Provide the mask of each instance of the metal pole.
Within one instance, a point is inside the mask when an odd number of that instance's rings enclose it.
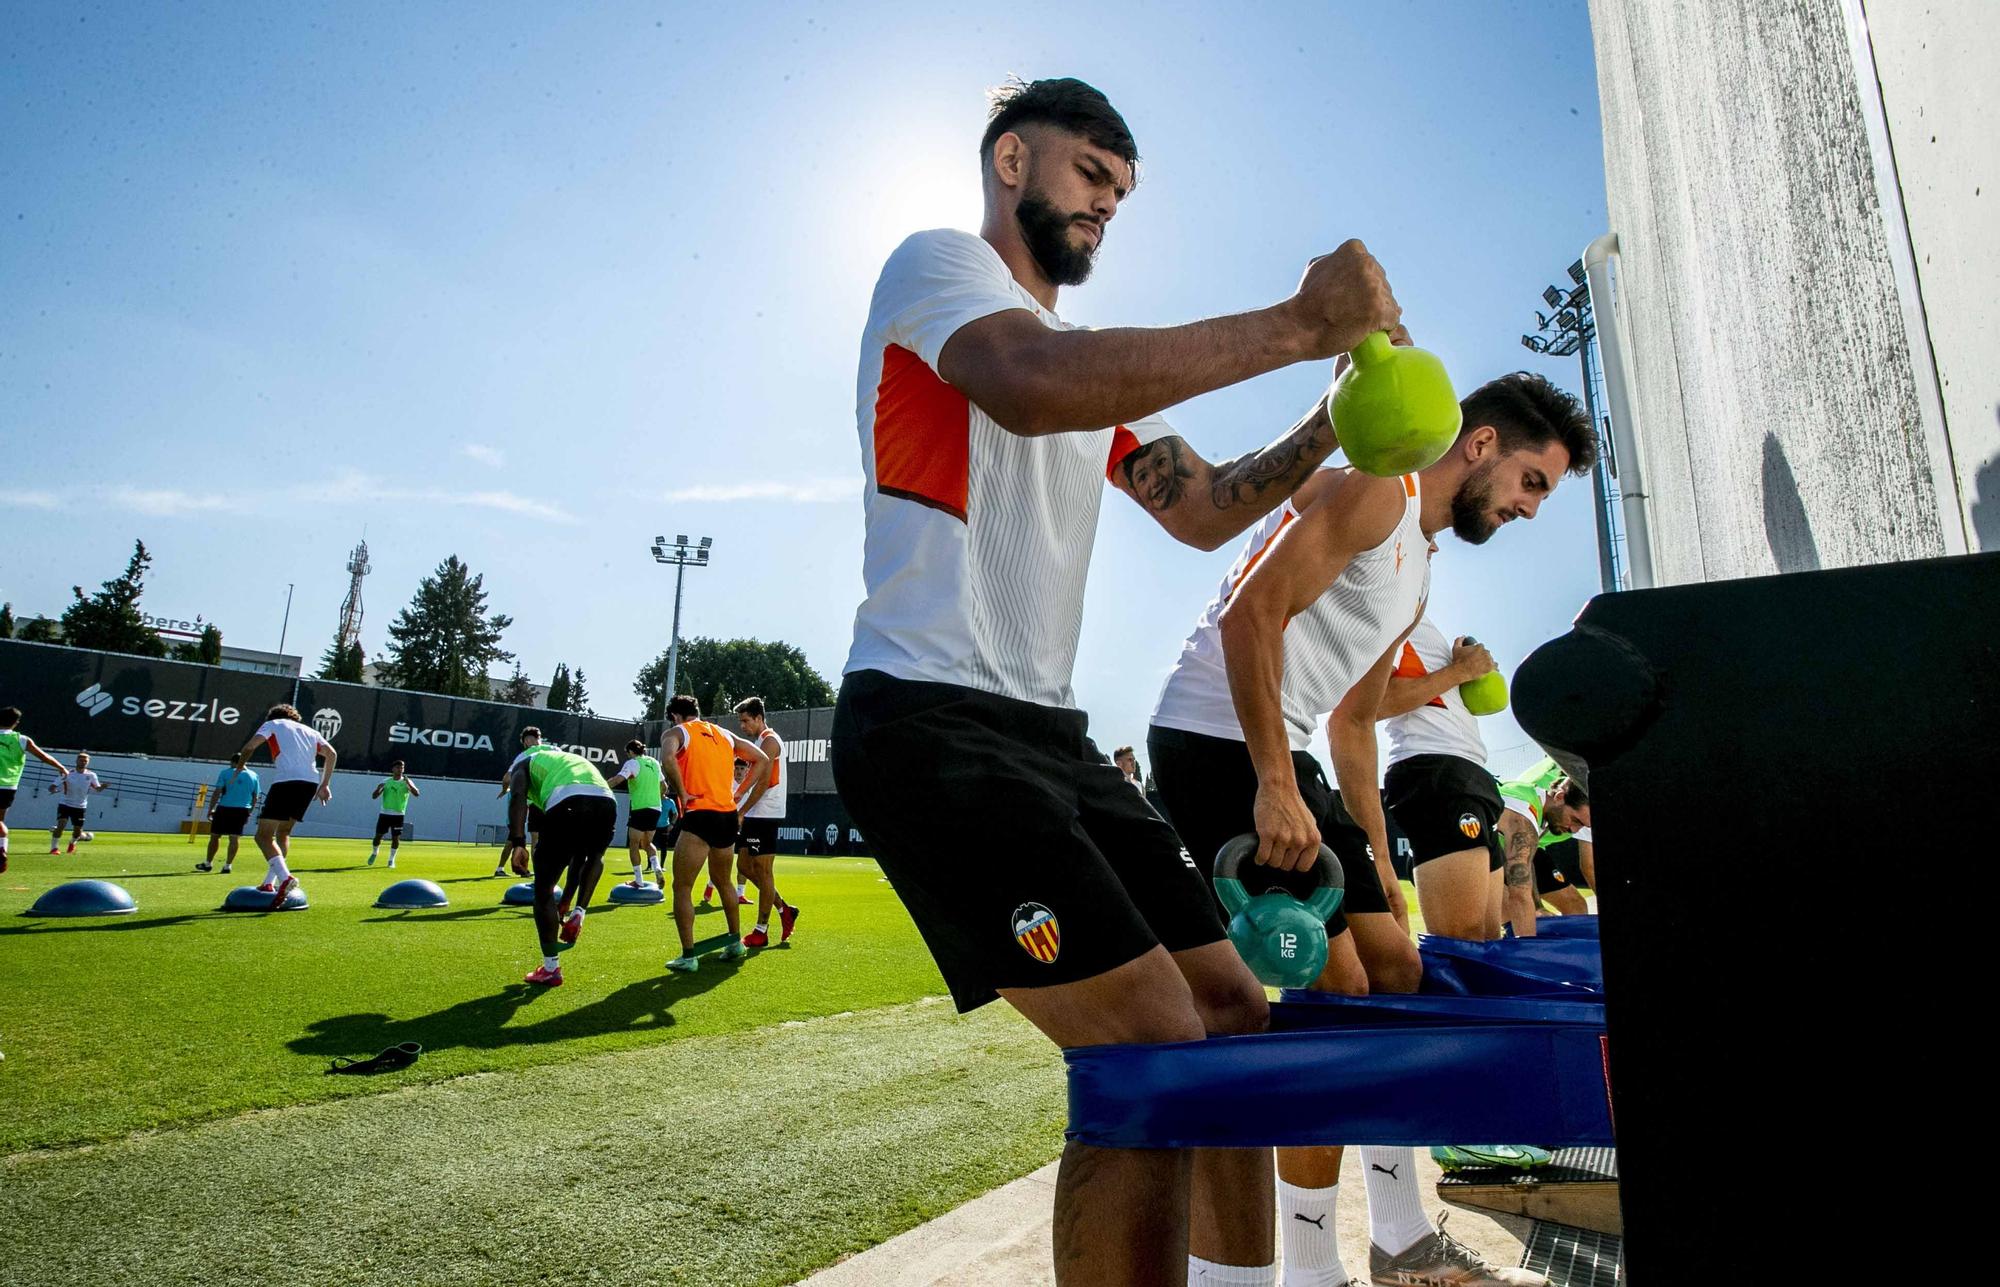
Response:
[[[671,701],[676,694],[677,660],[682,600],[682,586],[686,566],[685,562],[677,564],[676,581],[676,591],[669,656],[669,663],[663,700],[663,711],[665,701]]]
[[[288,629],[289,612],[292,602],[294,583],[288,583],[287,601],[281,626],[281,637],[278,652],[282,657]]]
[[[1611,498],[1609,472],[1604,457],[1609,451],[1608,445],[1600,448],[1599,458],[1592,472],[1593,500],[1601,588],[1608,593],[1620,589],[1620,576],[1614,553],[1610,520]],[[1595,435],[1602,424],[1596,398],[1592,355],[1593,351],[1592,337],[1586,333],[1580,350],[1586,411]]]

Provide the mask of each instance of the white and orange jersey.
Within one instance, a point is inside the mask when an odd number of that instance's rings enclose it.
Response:
[[[862,342],[857,385],[857,420],[865,481],[864,600],[856,614],[853,644],[842,673],[875,670],[903,679],[952,683],[1048,706],[1073,707],[1072,674],[1087,575],[1106,476],[1132,449],[1175,432],[1161,417],[1093,431],[1026,437],[1008,432],[937,373],[945,342],[963,325],[998,312],[1022,309],[1053,329],[1071,329],[1016,282],[995,250],[977,235],[947,229],[916,233],[892,252],[876,285]]]
[[[771,757],[768,786],[764,795],[755,806],[745,811],[745,818],[784,818],[786,811],[786,778],[783,740],[774,730],[767,727],[757,740],[758,747]]]
[[[1486,752],[1475,715],[1470,714],[1455,684],[1427,703],[1386,721],[1390,765],[1419,754],[1442,754],[1456,756],[1484,768]],[[1452,645],[1426,614],[1401,647],[1394,673],[1398,677],[1417,678],[1434,673],[1451,663]]]
[[[1403,477],[1406,505],[1402,519],[1380,544],[1355,556],[1323,594],[1286,624],[1283,636],[1282,709],[1292,747],[1306,750],[1316,726],[1416,618],[1428,592],[1430,544],[1421,527],[1420,482],[1414,474]],[[1299,515],[1290,500],[1260,521],[1193,629],[1166,681],[1152,717],[1153,724],[1241,741],[1243,737],[1229,687],[1218,622],[1239,586]]]

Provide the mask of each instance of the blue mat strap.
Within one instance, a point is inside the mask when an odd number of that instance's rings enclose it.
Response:
[[[1583,1024],[1602,1031],[1604,1025],[1603,995],[1579,991],[1549,995],[1493,997],[1377,994],[1361,998],[1287,988],[1271,1009],[1271,1030],[1278,1031],[1360,1025],[1462,1023],[1534,1023]]]
[[[1173,1044],[1088,1047],[1065,1052],[1069,1087],[1068,1139],[1102,1148],[1252,1147],[1280,1145],[1417,1145],[1499,1139],[1552,1147],[1612,1145],[1600,1028],[1588,1023],[1458,1023],[1384,1009],[1391,1021],[1346,1027],[1295,1030]]]
[[[1417,942],[1425,970],[1421,990],[1427,994],[1502,996],[1584,991],[1601,994],[1603,985],[1599,944],[1595,938],[1533,938],[1478,942],[1422,934]]]

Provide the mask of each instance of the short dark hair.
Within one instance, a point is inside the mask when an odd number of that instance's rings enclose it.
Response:
[[[288,704],[281,704],[273,705],[267,712],[266,719],[286,719],[296,722],[302,722],[302,716],[296,708]]]
[[[669,715],[678,716],[684,719],[694,719],[700,717],[700,706],[697,698],[689,694],[680,694],[670,699],[666,705],[666,710]]]
[[[12,706],[0,707],[0,728],[12,728],[17,725],[22,715],[22,711],[18,707]]]
[[[745,715],[757,718],[764,718],[766,714],[765,703],[761,697],[753,696],[739,701],[733,708],[735,713],[739,715]]]
[[[1132,746],[1128,745],[1116,748],[1111,755],[1114,760],[1121,756],[1131,756],[1136,762],[1136,755]]]
[[[540,739],[542,735],[541,729],[537,726],[527,726],[520,731],[519,738],[524,739],[530,736]]]
[[[1563,796],[1564,803],[1573,808],[1580,809],[1589,806],[1589,799],[1585,789],[1574,780],[1566,780]]]
[[[398,759],[391,762],[390,768],[405,767],[405,761]]]
[[[636,738],[628,741],[625,748],[628,754],[636,755],[643,754],[645,750],[644,744]]]
[[[1133,136],[1121,115],[1098,89],[1075,78],[1057,78],[1028,81],[1015,78],[989,92],[989,121],[979,146],[981,161],[990,161],[995,142],[1003,134],[1030,124],[1047,124],[1078,136],[1121,157],[1132,169],[1135,184],[1140,160]]]
[[[1570,455],[1569,474],[1579,477],[1588,473],[1597,459],[1597,440],[1590,419],[1576,398],[1537,373],[1518,371],[1484,383],[1460,401],[1465,431],[1490,424],[1498,433],[1503,451],[1512,451],[1559,441]]]

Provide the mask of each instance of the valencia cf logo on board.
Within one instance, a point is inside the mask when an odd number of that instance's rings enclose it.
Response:
[[[1475,839],[1481,834],[1481,824],[1476,815],[1468,812],[1461,815],[1458,824],[1460,830],[1468,839]]]
[[[1044,964],[1054,963],[1060,953],[1060,934],[1059,923],[1050,909],[1038,903],[1029,902],[1018,906],[1012,913],[1011,924],[1015,940],[1031,957]]]

